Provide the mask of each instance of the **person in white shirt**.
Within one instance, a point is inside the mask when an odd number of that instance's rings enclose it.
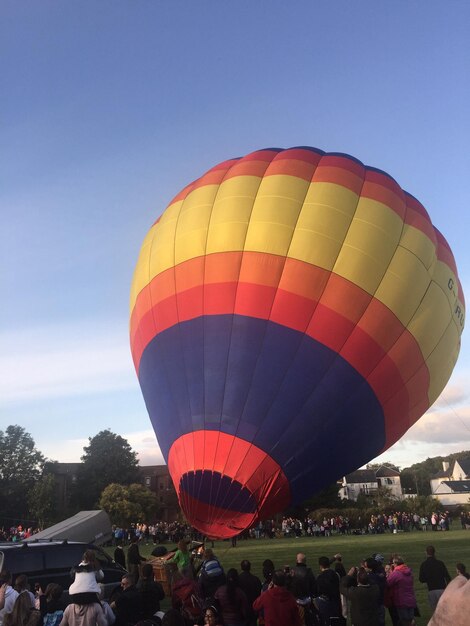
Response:
[[[2,625],[5,614],[13,612],[12,611],[16,600],[19,594],[11,585],[12,579],[11,571],[3,570],[0,574],[0,587],[1,591],[0,596],[0,626]]]

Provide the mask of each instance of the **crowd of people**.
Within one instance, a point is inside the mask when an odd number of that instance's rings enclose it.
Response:
[[[31,527],[25,527],[19,523],[19,525],[15,525],[8,528],[0,527],[0,542],[19,542],[30,537],[41,530],[39,528]]]
[[[419,615],[413,573],[402,556],[395,554],[386,559],[379,553],[372,554],[361,562],[346,568],[341,554],[319,557],[316,573],[307,563],[306,555],[298,552],[294,565],[277,568],[271,559],[264,560],[260,578],[251,571],[251,562],[245,559],[240,562],[240,571],[232,567],[226,571],[212,549],[207,547],[198,553],[191,553],[186,540],[180,539],[177,550],[166,559],[171,577],[170,610],[161,611],[161,601],[166,597],[162,585],[154,579],[154,568],[139,552],[139,537],[134,534],[127,552],[127,573],[123,574],[120,586],[107,601],[104,596],[103,573],[93,550],[86,551],[81,562],[72,568],[73,581],[68,590],[68,604],[63,603],[63,590],[58,584],[49,584],[45,590],[38,588],[32,593],[25,575],[18,576],[14,582],[8,572],[0,572],[0,626],[200,626],[315,626],[346,625],[349,618],[353,626],[384,626],[386,610],[394,626],[412,626]],[[429,604],[434,615],[430,623],[434,626],[465,626],[469,613],[461,609],[470,588],[465,586],[469,577],[463,564],[457,563],[454,580],[443,561],[437,559],[434,547],[429,545],[419,571],[419,582],[427,586]]]

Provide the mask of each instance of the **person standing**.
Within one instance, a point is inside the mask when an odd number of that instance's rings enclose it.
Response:
[[[435,547],[429,544],[426,548],[426,560],[420,565],[419,582],[427,584],[428,590],[428,601],[432,611],[434,611],[440,598],[451,578],[444,563],[435,557]]]
[[[227,571],[226,583],[218,588],[214,595],[214,599],[219,603],[222,620],[225,626],[246,626],[246,621],[248,614],[248,603],[246,595],[240,587],[238,579],[238,573],[236,569],[232,568]]]
[[[260,594],[262,585],[260,579],[251,573],[251,563],[247,560],[243,560],[241,563],[241,572],[238,578],[240,587],[244,592],[247,597],[249,608],[248,607],[247,626],[256,626],[257,622],[257,617],[252,607],[253,603]]]
[[[131,540],[131,544],[128,549],[127,556],[128,571],[132,575],[134,584],[138,583],[139,575],[139,567],[141,563],[146,561],[146,559],[140,555],[138,543],[138,538],[134,535]]]
[[[407,566],[401,557],[395,557],[393,571],[390,572],[386,580],[386,587],[392,591],[393,597],[393,603],[396,608],[397,615],[400,626],[411,626],[414,620],[414,616],[417,605],[416,599],[414,591],[413,577],[411,569]]]
[[[2,605],[0,611],[0,625],[2,622],[5,614],[12,612],[15,602],[19,595],[17,591],[11,586],[12,580],[12,575],[10,571],[3,570],[0,574],[0,587],[1,589],[0,600],[3,599]]]
[[[319,557],[320,574],[317,577],[316,581],[317,591],[317,595],[314,600],[315,606],[319,613],[322,626],[328,626],[331,618],[337,618],[339,623],[344,623],[342,616],[341,598],[340,594],[339,585],[340,579],[338,574],[330,568],[330,559],[327,557]]]
[[[142,568],[142,575],[137,583],[136,588],[140,596],[142,619],[151,619],[160,609],[160,601],[164,599],[165,595],[162,585],[154,580],[153,568],[151,564],[145,564]]]
[[[114,552],[114,561],[125,569],[126,567],[126,562],[124,550],[122,546],[122,540],[117,538],[116,542],[116,546]]]
[[[347,598],[350,604],[350,609],[351,621],[354,626],[378,626],[379,622],[379,588],[377,584],[370,584],[368,572],[362,567],[358,570],[354,567],[349,570],[347,575],[341,579],[340,586],[341,594]]]
[[[298,553],[296,557],[296,564],[292,569],[291,573],[292,577],[291,586],[291,590],[295,597],[300,600],[314,597],[316,589],[316,584],[315,577],[310,567],[307,567],[306,559],[306,555],[302,553]]]
[[[190,555],[186,541],[183,539],[178,542],[176,551],[173,557],[168,561],[176,564],[178,569],[183,575],[188,576],[192,576],[192,572],[190,559]]]
[[[286,588],[286,578],[283,570],[277,570],[274,573],[266,591],[265,591],[257,598],[253,604],[253,609],[258,612],[262,610],[264,614],[264,620],[265,626],[301,626],[301,622],[300,615],[295,598]]]

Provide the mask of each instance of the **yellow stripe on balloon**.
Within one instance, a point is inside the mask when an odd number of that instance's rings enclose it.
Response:
[[[430,275],[423,263],[413,254],[406,249],[399,246],[390,262],[388,270],[375,293],[375,297],[388,307],[397,317],[403,325],[407,326],[420,304],[429,285]],[[409,289],[409,284],[413,284],[413,289]]]
[[[292,240],[289,252],[290,257],[303,261],[330,271],[332,270],[337,259],[355,212],[358,201],[358,195],[343,186],[330,183],[312,182],[309,187]],[[315,242],[314,247],[312,243],[313,237]]]
[[[219,187],[218,185],[208,185],[196,189],[186,197],[182,205],[179,216],[176,237],[174,243],[175,257],[174,262],[176,265],[190,259],[206,254],[207,234],[208,226],[214,201]],[[172,247],[174,242],[169,242],[165,245]]]
[[[245,244],[247,229],[254,203],[260,184],[261,178],[253,176],[238,176],[226,180],[220,186],[213,207],[207,241],[207,254],[237,250],[242,250]]]
[[[309,182],[295,177],[283,175],[274,175],[263,178],[252,211],[245,246],[245,250],[261,252],[282,256],[287,256],[300,211],[309,186]]]
[[[392,259],[399,241],[403,223],[395,212],[379,202],[364,198],[360,198],[356,211],[333,270],[337,274],[357,285],[373,296],[382,280]]]
[[[449,379],[458,357],[460,346],[460,335],[455,324],[449,323],[443,334],[426,361],[430,374],[430,383],[428,391],[428,395],[430,406],[438,398]]]

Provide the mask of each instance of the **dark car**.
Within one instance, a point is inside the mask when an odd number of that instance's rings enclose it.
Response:
[[[80,562],[86,549],[93,549],[104,573],[105,596],[109,597],[119,585],[122,577],[126,570],[110,558],[101,548],[91,544],[77,542],[57,541],[34,541],[27,543],[0,543],[0,570],[8,570],[13,574],[13,581],[17,575],[24,574],[28,577],[32,590],[37,582],[44,591],[48,583],[58,583],[66,592],[72,582],[71,573],[71,568]]]

